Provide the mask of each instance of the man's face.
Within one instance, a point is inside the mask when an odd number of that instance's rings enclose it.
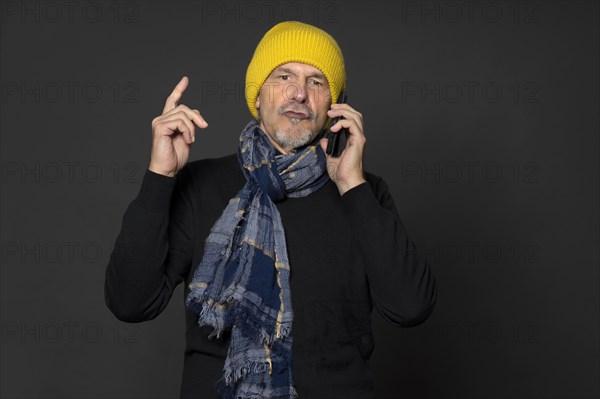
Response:
[[[263,84],[255,105],[258,111],[260,121],[259,126],[269,137],[275,148],[284,153],[311,142],[322,129],[327,118],[327,113],[331,104],[331,95],[328,81],[320,70],[310,65],[294,62],[281,65],[273,70]]]

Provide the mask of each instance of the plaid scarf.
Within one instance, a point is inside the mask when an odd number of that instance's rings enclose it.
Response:
[[[186,301],[186,306],[200,317],[197,324],[214,326],[209,339],[231,328],[231,339],[222,377],[214,385],[223,399],[268,398],[285,399],[298,397],[294,384],[292,364],[292,321],[293,317],[289,279],[290,269],[284,231],[279,212],[274,203],[289,197],[304,197],[320,189],[329,180],[325,155],[318,143],[325,133],[325,129],[310,143],[298,148],[296,154],[278,154],[265,133],[261,131],[256,121],[252,119],[242,131],[238,151],[238,161],[246,179],[245,185],[229,202],[206,239],[203,258],[195,272]]]

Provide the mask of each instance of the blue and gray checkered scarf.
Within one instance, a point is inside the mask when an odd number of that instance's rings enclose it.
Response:
[[[195,272],[186,301],[187,307],[199,316],[198,324],[215,327],[208,338],[219,337],[224,330],[231,330],[231,340],[224,366],[224,374],[214,385],[223,399],[269,398],[286,399],[299,397],[294,386],[292,362],[292,313],[290,283],[290,268],[283,225],[275,203],[289,197],[304,197],[320,189],[328,180],[325,155],[318,143],[326,131],[321,131],[312,142],[296,149],[295,153],[279,154],[253,119],[241,133],[238,151],[238,161],[246,179],[246,184],[229,202],[206,239],[203,258]]]

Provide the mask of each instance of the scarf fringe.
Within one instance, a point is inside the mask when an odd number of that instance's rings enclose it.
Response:
[[[264,327],[264,323],[261,319],[256,317],[253,311],[244,306],[240,306],[238,310],[238,316],[236,320],[236,323],[245,336],[256,342],[261,342],[266,344],[271,348],[277,339],[282,339],[291,336],[292,326],[291,327],[292,322],[287,322],[279,323],[276,321],[272,324],[274,332],[268,333]],[[276,328],[277,324],[281,324],[279,337],[277,337]]]
[[[214,385],[215,389],[219,392],[221,399],[296,399],[300,397],[297,391],[294,386],[289,386],[289,392],[285,393],[282,395],[274,396],[272,395],[266,396],[258,394],[235,395],[235,389],[233,385],[226,385],[224,374]]]
[[[257,374],[268,372],[270,364],[268,361],[252,360],[247,360],[245,364],[238,367],[227,367],[224,371],[224,378],[227,386],[240,380],[241,378],[250,373]]]
[[[241,303],[237,307],[237,301],[215,304],[211,304],[206,301],[199,301],[195,299],[188,304],[188,307],[195,311],[199,316],[198,321],[198,325],[209,325],[213,327],[213,331],[209,334],[208,339],[215,337],[220,338],[223,331],[230,328],[235,323],[241,330],[244,336],[256,342],[261,342],[267,344],[270,348],[274,344],[276,340],[291,336],[292,328],[292,322],[285,322],[279,323],[276,321],[272,323],[273,329],[272,333],[267,332],[264,326],[265,324],[261,318],[257,317],[255,312],[250,308]],[[276,328],[277,324],[280,324],[280,333],[277,338]],[[218,322],[223,319],[223,326]]]

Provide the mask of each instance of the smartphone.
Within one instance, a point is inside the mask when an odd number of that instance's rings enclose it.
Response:
[[[339,116],[332,119],[328,128],[328,143],[326,153],[327,154],[333,157],[339,157],[345,148],[347,144],[349,132],[348,133],[348,128],[344,128],[340,129],[336,134],[329,129],[341,119],[344,119],[343,116]],[[347,103],[347,95],[344,89],[339,95],[337,103]]]

